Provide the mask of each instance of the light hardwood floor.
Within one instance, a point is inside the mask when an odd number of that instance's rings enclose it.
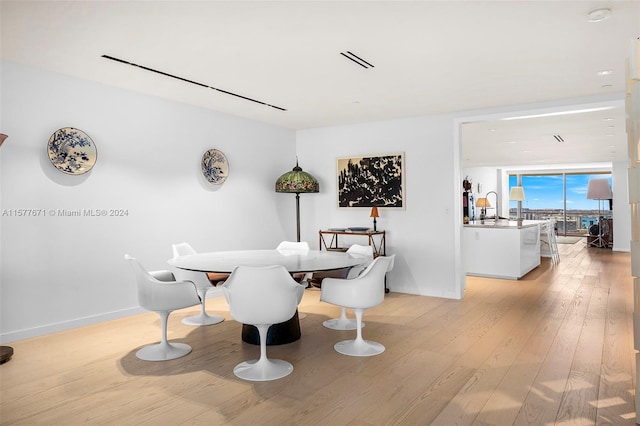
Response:
[[[365,312],[364,338],[384,343],[387,351],[376,357],[358,358],[340,355],[333,350],[333,343],[353,336],[355,332],[330,331],[321,326],[322,320],[339,315],[339,308],[319,302],[319,290],[307,290],[299,310],[307,314],[301,321],[303,337],[296,343],[268,348],[269,357],[287,359],[295,365],[291,376],[268,383],[249,383],[236,378],[231,370],[239,362],[259,356],[258,347],[240,342],[240,325],[231,319],[223,298],[208,299],[208,310],[225,316],[228,320],[218,325],[197,328],[181,325],[180,319],[197,312],[197,307],[172,313],[169,323],[169,339],[189,343],[194,351],[182,359],[156,363],[137,360],[135,350],[146,344],[156,342],[160,336],[158,316],[150,313],[14,343],[14,358],[0,367],[0,423],[4,425],[107,425],[388,425],[635,424],[634,401],[635,372],[632,327],[633,296],[629,254],[585,247],[584,242],[560,245],[561,261],[556,267],[546,261],[520,281],[469,278],[463,301],[390,293],[382,305]]]

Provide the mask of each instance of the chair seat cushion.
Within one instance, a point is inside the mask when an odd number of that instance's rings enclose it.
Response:
[[[209,280],[214,286],[228,279],[228,278],[230,274],[224,273],[207,273],[207,276]]]

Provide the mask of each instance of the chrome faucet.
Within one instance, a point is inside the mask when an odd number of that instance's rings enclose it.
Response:
[[[496,197],[495,213],[494,226],[498,224],[499,217],[498,210],[499,212],[499,208],[498,195],[496,191],[489,191],[486,196],[486,197],[488,201],[488,195],[492,193],[494,193]]]

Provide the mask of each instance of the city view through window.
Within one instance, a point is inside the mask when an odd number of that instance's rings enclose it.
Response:
[[[599,214],[607,219],[612,217],[612,200],[606,200],[602,201],[587,199],[587,189],[590,178],[607,178],[611,186],[611,174],[566,174],[521,175],[522,183],[525,194],[525,199],[522,203],[521,218],[531,220],[543,220],[552,219],[556,221],[558,235],[584,235],[588,233],[591,226],[598,223]],[[517,201],[509,201],[509,212],[511,220],[517,218]],[[509,175],[509,189],[517,184],[517,175]]]

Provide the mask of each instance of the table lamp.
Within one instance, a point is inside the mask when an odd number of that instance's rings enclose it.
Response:
[[[300,242],[300,214],[299,205],[300,193],[319,193],[319,183],[314,177],[300,168],[296,159],[296,165],[293,170],[285,173],[278,178],[275,184],[275,191],[279,193],[296,193],[296,213],[297,235],[297,241]]]
[[[376,231],[377,231],[376,227],[377,223],[376,218],[379,217],[378,209],[377,206],[373,206],[371,210],[370,217],[374,218],[373,219],[373,230]]]
[[[510,190],[509,201],[517,201],[517,213],[516,218],[519,226],[522,225],[521,210],[522,202],[525,198],[524,190],[522,186],[513,186]]]
[[[490,208],[491,206],[487,198],[478,198],[476,201],[476,207],[478,207],[481,209],[480,218],[482,223],[484,223],[484,220],[486,216],[486,208]]]

